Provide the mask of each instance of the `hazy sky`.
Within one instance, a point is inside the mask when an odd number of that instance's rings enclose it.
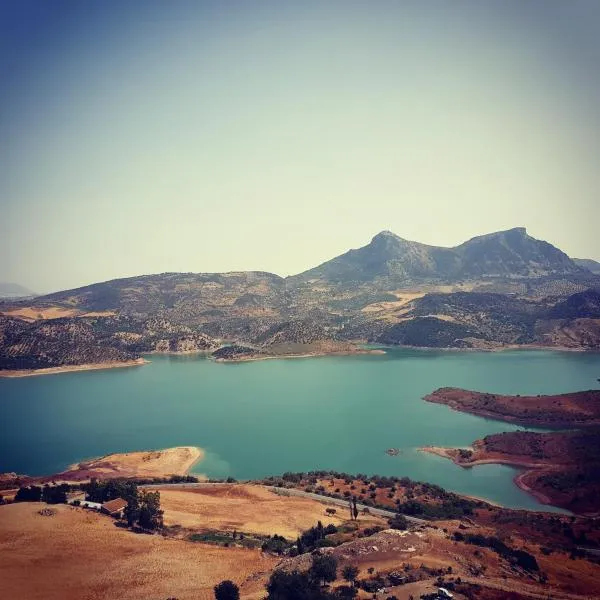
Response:
[[[378,230],[389,229],[401,236],[431,244],[454,245],[477,234],[521,225],[574,256],[600,259],[600,3],[596,0],[546,0],[242,1],[0,0],[0,281],[15,281],[42,293],[122,276],[169,271],[267,270],[283,275],[302,271],[353,247],[364,245]]]

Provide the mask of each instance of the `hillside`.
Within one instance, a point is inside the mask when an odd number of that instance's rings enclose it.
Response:
[[[217,483],[186,487],[167,485],[158,487],[165,526],[161,532],[140,534],[128,529],[122,521],[73,505],[18,502],[0,505],[0,543],[12,551],[0,554],[3,588],[14,600],[37,598],[126,598],[131,600],[151,598],[214,598],[213,586],[227,578],[239,585],[241,598],[347,598],[346,567],[353,566],[357,598],[422,598],[443,586],[453,591],[455,599],[550,598],[557,600],[585,600],[599,593],[598,561],[577,549],[582,544],[595,550],[600,540],[593,519],[504,509],[453,495],[436,486],[395,477],[368,477],[323,471],[315,473],[288,473],[262,481],[264,485]],[[307,572],[316,557],[333,556],[338,562],[330,584],[319,595],[275,594],[267,586],[274,572]],[[375,515],[378,506],[392,516],[396,507],[426,517],[405,523]],[[357,494],[372,508],[351,520],[344,498]],[[307,487],[320,494],[306,498]],[[328,504],[337,497],[342,505]]]
[[[5,282],[0,282],[0,298],[10,298],[29,297],[37,295],[27,288],[21,285],[13,283]]]
[[[541,502],[562,507],[579,514],[598,515],[597,497],[600,492],[600,390],[590,390],[563,394],[530,396],[511,396],[471,391],[457,388],[440,388],[423,399],[427,401],[445,405],[455,410],[517,424],[568,430],[545,433],[515,431],[490,435],[473,443],[471,448],[449,448],[427,447],[423,450],[452,460],[463,468],[490,463],[507,464],[528,469],[516,477],[515,481],[520,487],[536,496]],[[572,431],[579,427],[582,431]]]
[[[376,281],[379,286],[393,289],[403,282],[425,280],[456,282],[461,280],[497,277],[533,277],[581,274],[583,270],[564,253],[547,242],[538,240],[528,235],[524,227],[475,237],[454,248],[437,247],[406,240],[388,231],[377,234],[367,246],[346,253],[290,279],[305,282],[313,280],[335,284],[348,284],[352,282]]]
[[[551,244],[530,237],[522,227],[474,238],[454,248],[441,248],[405,240],[388,231],[377,234],[367,246],[346,253],[304,273],[286,278],[264,272],[198,273],[166,273],[113,280],[25,300],[4,300],[0,305],[0,369],[28,369],[137,359],[141,352],[213,352],[226,342],[252,347],[263,356],[349,351],[348,343],[370,342],[397,345],[454,348],[493,348],[516,345],[594,349],[600,347],[600,277],[579,266]]]
[[[448,387],[438,389],[424,397],[425,401],[445,405],[455,410],[522,425],[532,425],[557,428],[568,427],[600,427],[600,390],[591,390],[552,395],[522,396],[513,396],[474,391]]]
[[[518,431],[493,434],[474,442],[471,449],[437,448],[424,448],[429,452],[450,458],[458,465],[468,467],[489,463],[506,464],[527,469],[516,477],[515,481],[521,488],[531,493],[541,502],[561,507],[577,514],[598,516],[598,504],[597,499],[600,492],[600,429],[592,430],[543,433]]]
[[[573,260],[577,265],[586,269],[596,274],[600,274],[600,262],[590,259],[585,259],[573,258]]]

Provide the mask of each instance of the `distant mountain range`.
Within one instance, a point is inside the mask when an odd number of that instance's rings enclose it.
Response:
[[[9,298],[28,297],[35,296],[36,294],[23,286],[14,283],[0,282],[0,298]]]
[[[35,368],[82,362],[85,356],[97,362],[127,360],[151,351],[214,351],[226,340],[246,354],[297,354],[315,347],[348,351],[348,344],[364,341],[415,346],[490,348],[509,345],[539,345],[551,347],[599,348],[600,340],[600,276],[592,271],[594,261],[575,261],[549,243],[529,236],[523,227],[476,237],[454,248],[435,247],[403,239],[390,232],[380,232],[366,246],[345,253],[303,273],[285,278],[265,272],[201,273],[168,273],[119,279],[20,301],[3,301],[0,310],[0,368]]]
[[[574,263],[583,268],[587,269],[592,272],[596,274],[600,274],[600,262],[590,259],[581,259],[576,258],[572,259]]]

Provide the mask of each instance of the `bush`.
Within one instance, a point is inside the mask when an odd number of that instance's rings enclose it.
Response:
[[[225,580],[220,583],[214,587],[214,594],[216,600],[239,600],[239,589],[237,585],[230,580]]]
[[[266,540],[262,545],[261,549],[266,552],[270,552],[274,554],[281,555],[290,549],[291,544],[283,537],[276,534]]]
[[[42,492],[42,488],[38,486],[32,486],[20,488],[15,496],[15,502],[38,502],[41,500]]]
[[[408,529],[408,521],[404,515],[400,514],[396,514],[393,518],[389,520],[390,528],[400,530],[404,530]]]
[[[534,556],[523,550],[519,550],[511,548],[498,538],[493,536],[488,537],[478,534],[466,534],[463,539],[468,543],[482,547],[487,547],[506,559],[510,562],[528,571],[539,571],[539,566]],[[458,539],[456,531],[453,538]]]
[[[62,485],[50,486],[48,485],[44,486],[42,493],[42,501],[50,504],[67,503],[67,491],[69,490],[69,486],[66,484],[60,484]]]
[[[315,555],[313,559],[312,565],[310,569],[310,576],[316,580],[323,582],[330,582],[335,581],[337,574],[337,561],[335,557],[331,555],[321,555],[323,556]]]
[[[346,581],[351,582],[355,580],[359,573],[359,569],[352,565],[346,565],[342,571],[342,576]]]

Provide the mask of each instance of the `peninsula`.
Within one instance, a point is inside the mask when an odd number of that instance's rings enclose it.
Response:
[[[423,399],[446,405],[455,410],[523,425],[535,425],[553,428],[570,427],[578,430],[543,433],[516,431],[490,435],[475,441],[470,448],[442,448],[428,445],[420,450],[444,457],[465,468],[488,463],[505,464],[526,469],[515,478],[516,485],[535,496],[540,502],[565,508],[575,513],[596,516],[600,511],[597,500],[600,490],[600,390],[591,390],[551,396],[509,396],[477,392],[455,388],[440,388]]]
[[[466,390],[458,388],[446,387],[438,389],[423,398],[427,401],[445,405],[455,410],[480,416],[522,425],[531,425],[550,428],[581,427],[600,427],[600,390],[591,390],[553,395],[521,396],[504,395]]]
[[[423,451],[448,458],[461,467],[468,468],[483,464],[505,464],[525,469],[515,479],[515,484],[538,499],[541,503],[555,505],[575,513],[591,516],[598,516],[600,509],[598,502],[600,491],[600,429],[581,431],[541,433],[516,431],[490,435],[474,442],[470,448],[455,448],[423,447]]]

